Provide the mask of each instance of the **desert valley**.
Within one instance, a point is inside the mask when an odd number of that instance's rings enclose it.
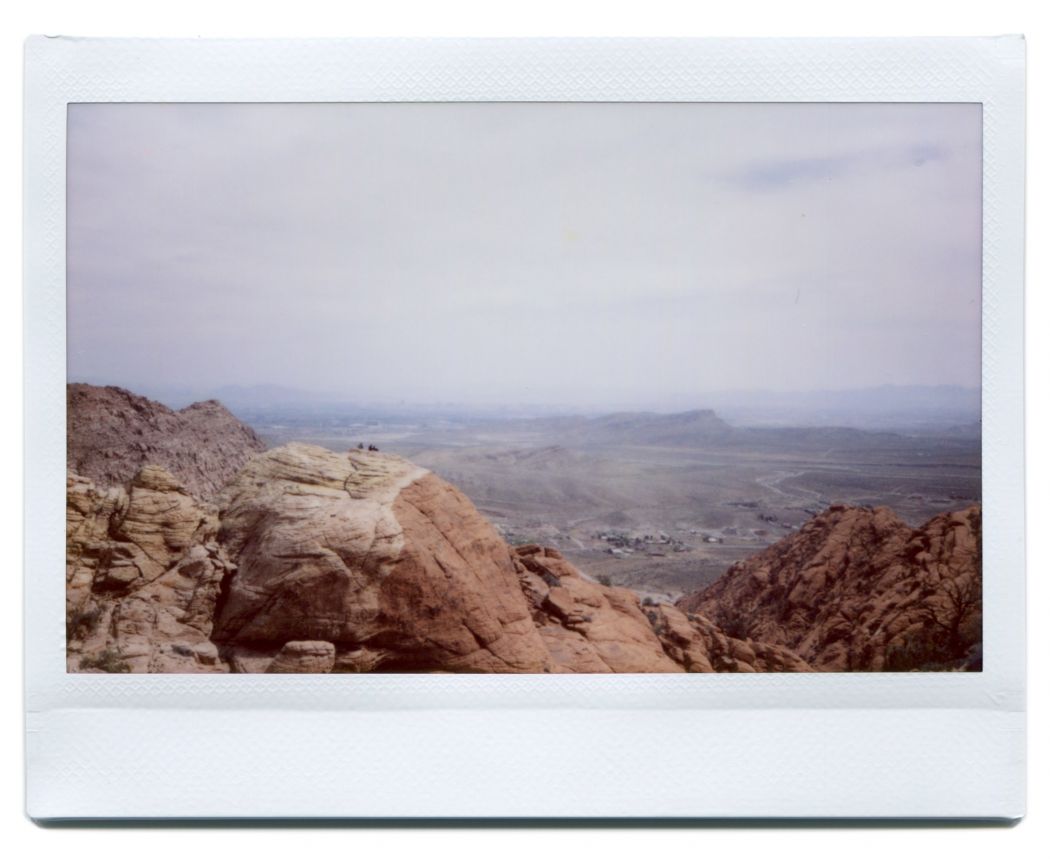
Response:
[[[358,409],[318,404],[266,405],[202,401],[176,410],[123,389],[72,384],[68,399],[67,586],[67,667],[74,672],[691,672],[976,670],[981,666],[980,427],[966,419],[893,427],[777,423],[715,410],[542,415]]]

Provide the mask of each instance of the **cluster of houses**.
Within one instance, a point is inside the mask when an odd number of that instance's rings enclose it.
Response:
[[[605,551],[616,557],[624,557],[639,552],[644,553],[649,556],[666,556],[668,552],[684,552],[691,549],[688,545],[662,531],[637,535],[632,535],[619,531],[605,531],[597,533],[594,537],[609,544]]]

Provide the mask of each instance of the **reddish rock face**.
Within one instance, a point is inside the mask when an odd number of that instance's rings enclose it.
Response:
[[[164,468],[191,494],[199,499],[210,499],[230,480],[251,456],[266,449],[265,445],[255,432],[235,418],[223,405],[216,401],[197,402],[178,412],[121,388],[71,384],[67,388],[67,466],[73,472],[93,480],[103,488],[127,484],[146,463]]]
[[[629,590],[603,586],[587,579],[555,550],[533,544],[515,549],[515,560],[522,592],[527,599],[533,621],[552,659],[554,672],[684,672],[683,668],[667,655],[641,607],[637,596]]]
[[[356,451],[346,455],[295,443],[254,458],[223,496],[222,541],[239,562],[218,615],[214,638],[228,647],[278,651],[288,640],[322,640],[336,644],[340,670],[539,672],[549,669],[550,657],[531,620],[508,547],[466,497],[435,476],[393,455]]]
[[[793,534],[733,568],[708,588],[678,601],[679,610],[704,614],[726,632],[789,648],[820,670],[837,671],[860,670],[979,669],[982,632],[981,514],[979,506],[938,516],[914,530],[885,508],[867,509],[835,505]]]
[[[637,594],[627,589],[603,586],[587,579],[555,550],[532,544],[514,549],[522,587],[532,609],[533,619],[555,662],[555,672],[805,672],[813,669],[787,648],[729,637],[703,616],[683,612],[668,604],[641,605]]]

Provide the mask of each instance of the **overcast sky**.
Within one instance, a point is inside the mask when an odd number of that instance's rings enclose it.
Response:
[[[461,104],[361,105],[116,105],[70,105],[68,144],[68,334],[70,379],[147,389],[272,384],[336,393],[357,400],[683,406],[702,391],[737,389],[804,390],[898,384],[980,385],[981,108],[973,105]]]

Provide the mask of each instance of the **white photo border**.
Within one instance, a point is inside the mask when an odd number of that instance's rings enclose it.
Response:
[[[1024,439],[1023,434],[1024,40],[1010,36],[968,39],[734,39],[121,40],[31,37],[25,55],[25,562],[27,810],[36,819],[203,817],[766,817],[1019,818],[1024,809]],[[540,676],[370,675],[334,676],[66,674],[65,665],[65,146],[67,105],[82,102],[301,102],[577,101],[582,102],[969,102],[983,105],[983,439],[984,671],[979,673]]]

